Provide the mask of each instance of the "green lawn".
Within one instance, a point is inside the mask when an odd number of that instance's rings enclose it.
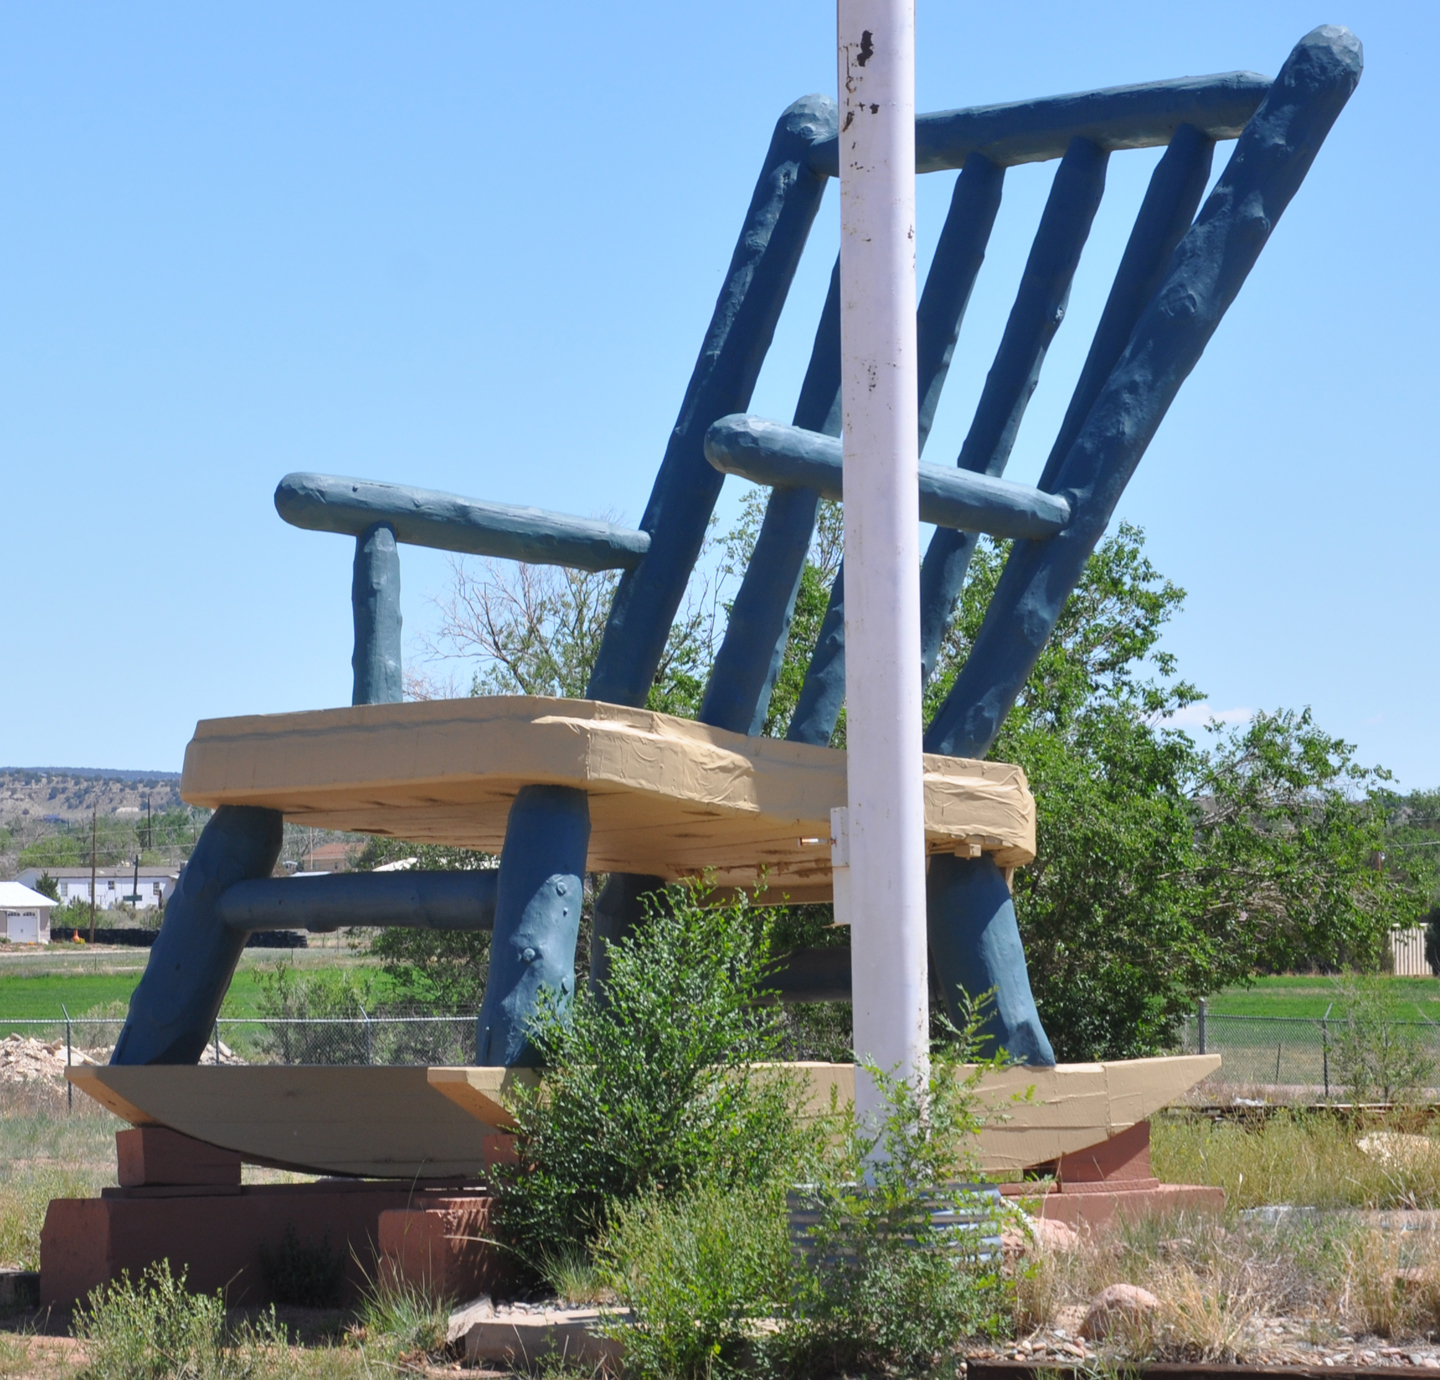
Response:
[[[1321,976],[1277,976],[1261,978],[1248,988],[1231,988],[1209,999],[1209,1010],[1216,1015],[1259,1016],[1323,1017],[1329,1005],[1339,1000],[1334,980]],[[1419,978],[1397,977],[1391,979],[1405,1015],[1440,1021],[1440,978]]]
[[[75,1018],[118,1003],[127,1004],[144,968],[145,951],[132,954],[76,955],[57,953],[0,963],[0,1037],[22,1027],[5,1024],[7,1020],[42,1019],[64,1020],[62,1006]],[[271,951],[247,952],[228,992],[221,1015],[231,1017],[260,1015],[257,972],[273,965],[282,954]],[[295,960],[304,968],[369,966],[350,956],[306,952]]]

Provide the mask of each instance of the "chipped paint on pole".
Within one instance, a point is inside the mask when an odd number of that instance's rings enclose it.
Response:
[[[848,828],[855,1044],[857,1056],[908,1077],[922,1077],[927,1065],[928,1010],[919,615],[918,442],[915,258],[914,0],[838,0],[838,30],[841,214],[841,311],[847,670]],[[863,1076],[857,1083],[857,1109],[863,1114],[877,1105],[877,1090]]]

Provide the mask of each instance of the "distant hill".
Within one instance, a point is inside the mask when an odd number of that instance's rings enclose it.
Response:
[[[72,823],[89,818],[93,810],[102,816],[144,816],[147,804],[154,813],[180,807],[179,773],[56,767],[52,768],[0,768],[0,825],[41,822]]]

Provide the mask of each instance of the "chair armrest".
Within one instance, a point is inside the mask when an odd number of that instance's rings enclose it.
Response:
[[[379,523],[390,526],[398,542],[450,551],[589,570],[630,569],[638,565],[651,545],[648,532],[535,508],[494,503],[401,485],[308,473],[291,473],[282,479],[273,497],[277,511],[286,522],[305,529],[359,536]]]

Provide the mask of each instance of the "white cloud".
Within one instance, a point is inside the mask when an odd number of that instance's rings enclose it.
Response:
[[[1229,724],[1246,723],[1254,717],[1255,710],[1248,708],[1215,709],[1205,701],[1179,709],[1161,721],[1168,727],[1183,728],[1202,728],[1214,721]]]

